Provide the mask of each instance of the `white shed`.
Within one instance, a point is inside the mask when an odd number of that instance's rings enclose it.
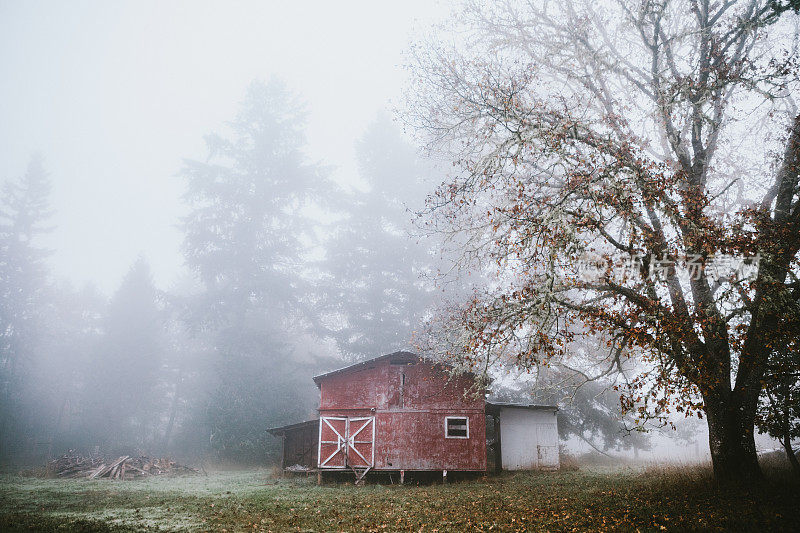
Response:
[[[510,470],[553,469],[559,468],[559,444],[557,422],[557,407],[550,406],[508,403],[486,402],[486,412],[494,417],[495,425],[495,462],[497,469]]]

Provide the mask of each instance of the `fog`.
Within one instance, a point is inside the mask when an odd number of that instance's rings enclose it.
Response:
[[[219,460],[264,461],[275,454],[276,443],[266,435],[266,427],[313,416],[316,397],[311,375],[350,360],[410,346],[413,317],[423,312],[428,290],[417,282],[425,252],[411,236],[411,206],[420,207],[425,196],[423,164],[391,113],[406,83],[403,57],[418,27],[428,25],[448,10],[429,1],[395,4],[310,2],[279,5],[261,2],[4,2],[0,8],[0,117],[0,175],[5,183],[3,214],[10,235],[30,248],[5,247],[3,263],[19,274],[4,274],[6,347],[4,355],[3,458],[34,461],[72,449],[163,451],[181,456],[211,453]],[[217,196],[198,181],[220,150],[214,139],[255,143],[251,155],[259,157],[260,142],[282,144],[272,156],[284,161],[285,178],[274,177],[253,198]],[[228,207],[217,213],[224,217],[247,202],[252,225],[218,233],[233,260],[223,264],[202,252],[208,245],[203,209],[219,201]],[[242,168],[249,155],[229,152],[212,162]],[[253,120],[272,130],[272,141],[263,141],[246,124]],[[378,299],[405,284],[394,305]],[[237,177],[222,177],[233,192]],[[264,217],[272,219],[262,234],[258,227]],[[340,313],[344,305],[352,307],[350,320]],[[395,253],[407,255],[393,267]],[[261,249],[259,236],[271,244]]]
[[[434,2],[414,1],[379,6],[373,2],[304,2],[279,5],[263,2],[33,2],[3,2],[0,6],[0,69],[4,76],[0,89],[0,175],[5,179],[23,174],[31,152],[41,152],[51,173],[54,230],[46,239],[54,274],[79,286],[91,282],[110,295],[139,253],[147,257],[159,288],[168,286],[181,276],[179,217],[187,212],[180,199],[185,184],[177,176],[184,158],[204,158],[204,134],[223,129],[251,81],[276,76],[306,102],[309,157],[335,167],[334,178],[344,184],[358,184],[354,144],[379,111],[391,109],[404,84],[403,55],[416,28],[446,12]]]
[[[64,453],[161,454],[197,462],[274,464],[281,445],[265,429],[317,417],[319,393],[311,379],[318,373],[397,350],[421,351],[435,357],[453,355],[433,338],[440,314],[470,320],[467,308],[493,289],[512,286],[521,253],[505,264],[488,254],[466,268],[456,262],[468,243],[480,252],[495,238],[483,234],[470,240],[427,217],[459,164],[485,151],[444,139],[451,158],[431,148],[408,106],[418,50],[459,12],[455,4],[416,0],[397,2],[6,1],[0,2],[0,227],[1,233],[0,350],[0,460],[8,464],[39,464]],[[560,367],[541,360],[517,366],[500,355],[481,369],[495,399],[558,405],[563,451],[621,459],[707,461],[709,436],[704,421],[674,413],[638,432],[634,411],[622,413],[617,384],[656,365],[630,345],[617,369],[591,380],[597,366],[607,367],[608,340],[599,335]],[[454,31],[449,43],[461,51],[475,45]],[[453,371],[481,372],[455,356]],[[759,447],[778,447],[770,439],[759,437]],[[464,341],[464,323],[451,336]]]

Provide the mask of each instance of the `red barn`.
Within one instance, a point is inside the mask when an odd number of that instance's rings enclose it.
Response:
[[[326,472],[354,472],[358,481],[370,471],[399,472],[402,478],[406,471],[441,471],[445,477],[448,471],[483,472],[487,470],[487,408],[484,391],[476,389],[474,375],[451,376],[444,366],[421,358],[409,352],[396,352],[313,377],[320,390],[319,420],[270,429],[272,434],[283,438],[283,467],[317,470],[321,475]],[[499,419],[496,412],[490,416],[495,468],[500,469]],[[555,429],[555,408],[550,406],[552,424]]]

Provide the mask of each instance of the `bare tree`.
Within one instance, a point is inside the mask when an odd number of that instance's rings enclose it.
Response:
[[[467,2],[449,46],[439,40],[414,48],[415,91],[407,119],[426,133],[430,148],[450,154],[458,170],[429,200],[426,219],[432,231],[446,234],[462,251],[462,264],[492,269],[497,275],[495,286],[458,309],[446,345],[452,356],[473,367],[497,358],[527,367],[568,355],[575,341],[602,333],[609,356],[596,374],[636,369],[621,388],[623,405],[647,418],[686,411],[707,416],[715,475],[722,480],[748,480],[761,476],[754,441],[754,419],[770,345],[786,341],[785,317],[798,313],[798,251],[800,247],[800,200],[798,186],[800,123],[791,94],[798,89],[796,62],[797,26],[796,5],[765,1],[619,1],[601,5],[567,0],[518,2],[508,0],[487,7]]]

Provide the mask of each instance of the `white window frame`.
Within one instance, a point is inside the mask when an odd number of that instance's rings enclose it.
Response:
[[[452,439],[469,439],[469,417],[465,415],[463,416],[445,416],[445,438]],[[453,419],[464,420],[466,427],[466,436],[450,435],[448,431],[449,427],[448,421]]]

